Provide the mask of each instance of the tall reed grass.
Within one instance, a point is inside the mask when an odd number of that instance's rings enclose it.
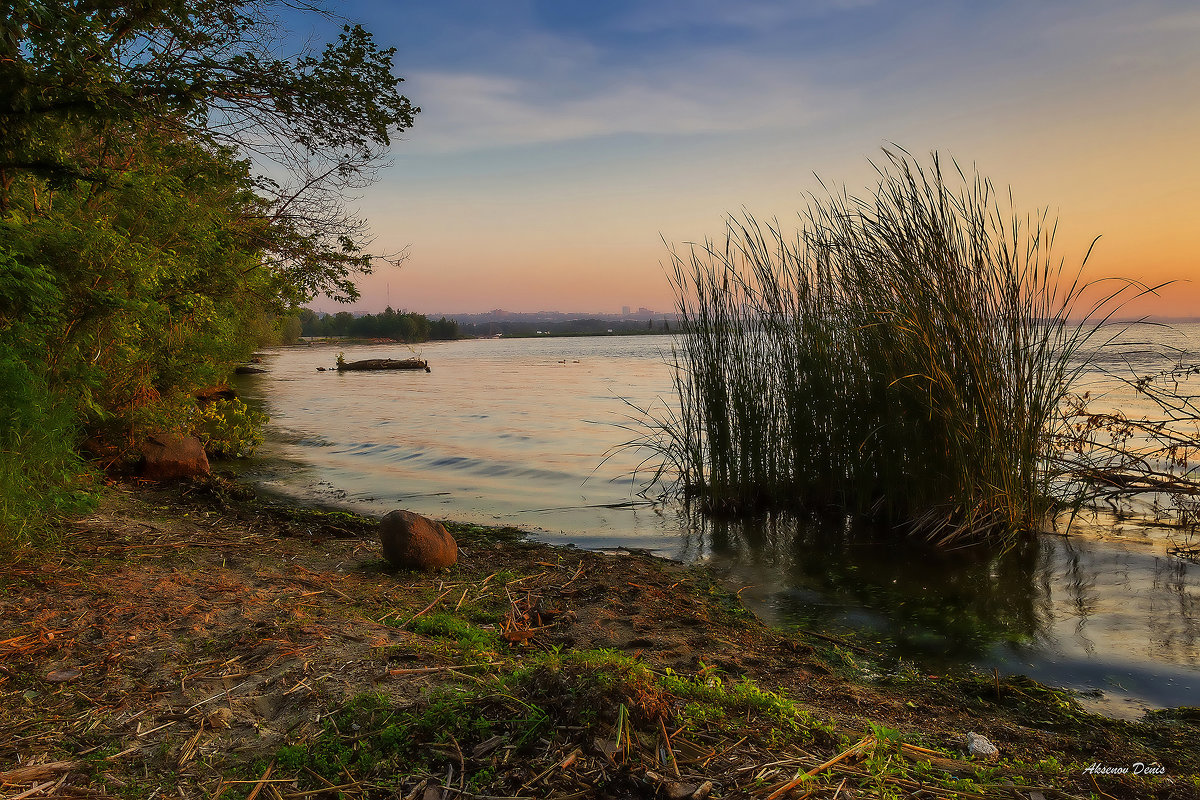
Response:
[[[723,240],[671,251],[671,270],[685,333],[675,352],[675,407],[654,422],[649,442],[664,461],[656,477],[676,476],[680,487],[711,511],[738,512],[778,508],[829,509],[869,517],[946,544],[979,535],[1006,537],[1038,527],[1067,491],[1049,451],[1063,440],[1061,404],[1083,365],[1070,363],[1082,344],[1095,335],[1123,288],[1087,306],[1078,270],[1069,270],[1051,253],[1056,229],[1045,214],[1019,216],[987,179],[957,167],[945,172],[937,155],[925,166],[903,151],[890,150],[876,166],[879,180],[872,195],[860,199],[841,193],[812,199],[796,234],[748,215],[730,219]]]

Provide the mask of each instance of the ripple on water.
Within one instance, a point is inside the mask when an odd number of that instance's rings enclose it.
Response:
[[[1141,531],[1130,542],[1048,539],[1005,559],[970,553],[956,556],[843,540],[844,529],[815,533],[797,525],[771,530],[707,528],[677,509],[614,508],[631,499],[630,474],[641,456],[612,448],[631,438],[628,403],[647,408],[672,395],[672,373],[661,358],[667,341],[654,337],[603,337],[591,339],[491,340],[422,344],[419,355],[432,363],[432,373],[316,373],[314,368],[331,364],[339,348],[292,348],[268,354],[268,373],[238,380],[243,395],[273,416],[258,474],[284,492],[333,499],[376,514],[402,506],[439,517],[525,526],[543,540],[595,548],[637,547],[684,559],[707,559],[746,589],[742,596],[770,620],[804,622],[806,615],[891,637],[913,657],[1019,672],[1052,684],[1103,692],[1082,702],[1105,713],[1127,716],[1147,707],[1195,702],[1200,631],[1200,570],[1165,557],[1161,544]],[[398,357],[403,346],[353,347],[355,358]],[[1095,530],[1107,536],[1116,526],[1104,522]]]

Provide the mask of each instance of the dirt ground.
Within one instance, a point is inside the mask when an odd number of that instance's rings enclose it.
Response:
[[[863,644],[828,635],[787,633],[764,626],[709,572],[638,553],[603,554],[526,542],[513,530],[448,524],[459,543],[459,564],[436,575],[395,571],[383,560],[371,520],[254,498],[237,486],[220,481],[171,487],[116,484],[95,514],[65,524],[60,545],[22,554],[0,569],[0,797],[374,797],[787,797],[1200,797],[1200,711],[1183,709],[1128,723],[1089,716],[1064,695],[1027,680],[975,675],[931,675],[897,667]],[[704,726],[687,722],[671,733],[673,711],[637,717],[635,697],[622,700],[620,715],[573,723],[564,711],[554,733],[540,736],[537,780],[488,750],[493,739],[432,741],[406,744],[412,766],[382,782],[340,762],[345,781],[313,767],[333,728],[354,754],[362,739],[336,727],[358,698],[368,694],[390,708],[427,709],[441,687],[482,686],[547,657],[604,650],[622,654],[658,675],[685,676],[691,687],[732,684],[744,677],[804,709],[824,733],[800,740],[764,734],[752,716]],[[869,781],[864,750],[886,739],[895,745],[895,762],[920,757],[938,780],[881,762]],[[997,764],[970,759],[963,743],[968,731],[984,735],[1002,751]],[[639,731],[619,754],[589,736],[614,727],[620,747],[626,704]],[[1139,762],[1166,774],[1110,776],[1088,766],[1128,768]],[[487,688],[484,702],[515,709],[507,690]],[[579,705],[580,690],[563,679],[561,709]],[[811,782],[793,776],[840,756]]]

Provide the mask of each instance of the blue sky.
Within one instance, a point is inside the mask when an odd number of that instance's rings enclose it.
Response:
[[[858,191],[870,181],[869,163],[889,141],[920,154],[939,149],[1012,186],[1022,208],[1051,207],[1062,219],[1061,253],[1077,260],[1093,235],[1104,234],[1095,265],[1105,274],[1186,279],[1197,267],[1200,160],[1193,151],[1200,121],[1200,4],[1193,2],[780,2],[376,2],[349,0],[333,8],[370,28],[382,44],[394,46],[407,95],[423,109],[414,128],[393,149],[394,166],[360,200],[383,250],[409,247],[408,264],[364,279],[361,310],[379,310],[390,295],[393,305],[431,313],[498,308],[614,311],[623,305],[669,309],[672,298],[661,268],[667,241],[680,242],[720,235],[723,214],[745,208],[763,216],[793,217],[820,176]],[[1188,285],[1156,310],[1200,314],[1195,288]]]

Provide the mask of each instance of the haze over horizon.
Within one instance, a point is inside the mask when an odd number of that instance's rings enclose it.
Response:
[[[393,145],[394,166],[362,198],[359,207],[375,228],[377,251],[409,250],[401,269],[382,267],[360,281],[363,298],[349,308],[320,298],[313,308],[375,313],[387,306],[436,313],[638,308],[669,310],[675,303],[662,269],[667,242],[679,244],[721,236],[725,214],[746,209],[760,218],[795,219],[807,193],[821,191],[815,172],[832,187],[862,194],[882,146],[894,141],[922,159],[934,148],[1012,189],[1016,210],[1032,212],[1047,206],[1060,221],[1056,253],[1074,266],[1099,234],[1085,277],[1125,276],[1152,284],[1181,281],[1128,307],[1126,315],[1200,316],[1200,286],[1192,282],[1200,251],[1200,161],[1193,147],[1200,126],[1200,9],[1192,2],[1004,2],[993,4],[852,0],[716,2],[450,2],[431,4],[347,0],[333,8],[375,31],[380,43],[397,46],[396,65],[406,93],[422,110],[411,133]]]

